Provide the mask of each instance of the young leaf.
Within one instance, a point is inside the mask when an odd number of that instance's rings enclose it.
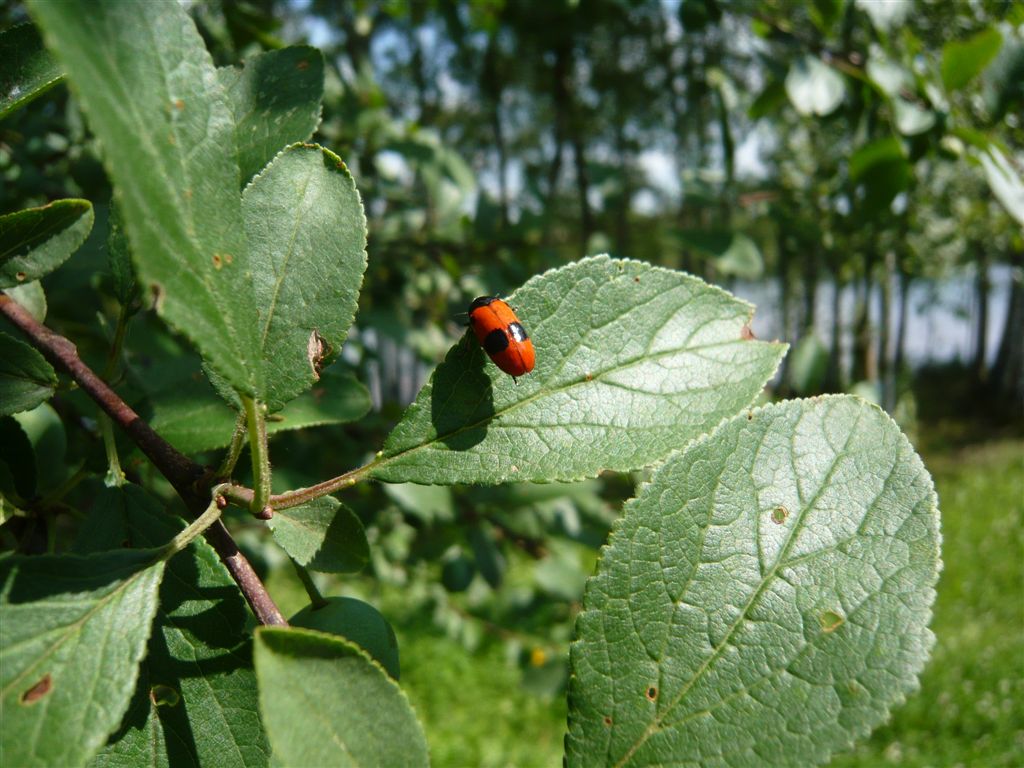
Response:
[[[515,382],[492,365],[470,333],[451,351],[387,439],[381,457],[371,466],[371,477],[391,482],[495,484],[511,480],[534,481],[572,480],[595,475],[604,469],[629,470],[649,465],[749,404],[775,370],[786,346],[748,340],[743,332],[753,307],[690,276],[638,262],[598,256],[534,277],[510,298],[536,346],[536,370]]]
[[[245,186],[287,145],[308,140],[319,122],[324,78],[323,54],[317,49],[309,46],[294,46],[258,54],[245,61],[243,67],[226,67],[217,69],[218,77],[230,100],[234,111],[241,186]]]
[[[114,551],[92,556],[11,556],[0,559],[0,704],[3,714],[3,727],[0,731],[0,762],[4,765],[74,765],[86,762],[116,727],[129,704],[157,604],[157,590],[165,567],[162,561],[154,562],[153,551]]]
[[[254,658],[259,685],[261,709],[274,754],[283,764],[300,766],[343,766],[376,765],[426,766],[429,762],[426,742],[420,725],[405,695],[395,682],[357,646],[341,638],[308,630],[263,627],[256,631]]]
[[[300,564],[312,570],[323,572],[343,573],[360,571],[369,562],[369,547],[362,523],[354,513],[331,496],[324,496],[303,505],[275,511],[268,524],[277,543]]]
[[[82,245],[91,230],[94,216],[91,204],[87,200],[66,199],[52,202],[41,207],[31,208],[0,216],[0,289],[16,286],[42,277],[59,267]]]
[[[63,73],[56,61],[44,48],[37,29],[32,24],[21,24],[3,31],[0,35],[0,118],[21,107],[44,93],[62,80]]]
[[[57,378],[53,369],[40,353],[30,346],[4,333],[0,333],[0,417],[31,409],[53,396],[57,384]]]
[[[133,310],[137,308],[140,296],[138,281],[131,261],[129,244],[124,229],[123,218],[117,205],[112,202],[108,222],[108,236],[107,240],[108,262],[113,280],[115,295],[122,306]]]
[[[570,710],[567,749],[569,765],[717,764],[722,765],[811,765],[820,763],[885,720],[890,709],[913,690],[933,641],[928,625],[939,563],[939,517],[931,479],[905,437],[881,410],[849,395],[783,403],[738,416],[667,461],[633,502],[629,502],[602,555],[596,575],[589,580],[571,654]]]
[[[45,321],[48,307],[46,297],[40,281],[36,280],[12,287],[4,289],[4,293],[27,310],[36,321],[41,323]]]
[[[210,765],[261,768],[268,763],[269,747],[259,718],[256,682],[247,630],[248,611],[242,595],[212,548],[201,537],[169,561],[159,593],[160,601],[149,645],[130,708],[119,728],[96,758],[96,766],[179,765]],[[136,485],[104,489],[83,529],[86,535],[75,544],[80,552],[96,547],[153,547],[168,542],[184,525],[166,514],[161,503]]]
[[[151,425],[165,439],[185,454],[225,447],[230,441],[237,418],[237,412],[216,396],[206,382],[190,381],[172,390],[154,397]],[[291,402],[267,422],[268,434],[323,425],[345,423],[357,420],[368,412],[372,404],[367,389],[350,374],[330,371],[324,371],[319,385]]]
[[[158,313],[195,343],[203,357],[238,390],[254,396],[261,392],[257,314],[252,291],[252,272],[242,220],[233,113],[199,33],[182,5],[177,3],[129,4],[105,0],[52,3],[35,0],[28,4],[43,30],[47,45],[64,62],[71,85],[103,147],[104,164],[112,181],[141,283],[154,294]]]
[[[941,75],[943,84],[947,91],[960,90],[979,74],[992,60],[998,53],[1003,41],[1000,33],[997,29],[990,27],[979,32],[966,41],[950,41],[942,47]]]
[[[308,606],[289,619],[290,626],[312,629],[340,636],[358,645],[380,663],[392,678],[398,680],[400,675],[399,652],[396,636],[391,626],[376,608],[360,600],[349,597],[328,597],[326,606]]]
[[[279,408],[318,381],[320,369],[337,355],[351,325],[366,264],[366,222],[358,192],[346,167],[335,154],[316,146],[296,145],[284,151],[244,190],[243,209],[253,260],[255,298],[260,309],[260,341],[267,391],[264,399],[271,413]]]
[[[790,100],[801,115],[825,116],[831,114],[840,104],[844,98],[845,86],[842,76],[832,68],[824,63],[816,56],[808,54],[794,60],[785,79],[785,87]]]

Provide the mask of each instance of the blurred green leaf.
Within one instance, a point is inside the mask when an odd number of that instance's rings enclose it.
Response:
[[[30,442],[36,463],[38,490],[49,490],[58,486],[68,475],[69,469],[65,462],[67,447],[67,435],[63,420],[49,403],[43,403],[30,410],[18,412],[12,416],[19,424]]]
[[[252,665],[248,624],[251,616],[241,593],[213,548],[201,537],[169,561],[159,592],[159,604],[150,639],[131,704],[120,727],[93,761],[94,768],[150,766],[211,765],[229,768],[264,768],[268,763],[269,747],[259,718],[256,680]],[[162,503],[135,484],[101,490],[75,548],[81,552],[114,547],[152,547],[168,541],[183,528],[184,522],[167,514]]]
[[[849,163],[849,173],[851,181],[863,185],[865,191],[864,210],[869,215],[888,208],[895,196],[907,188],[911,178],[911,167],[905,156],[902,144],[899,139],[891,136],[876,140],[858,149],[851,157]]]
[[[46,92],[63,79],[63,73],[57,62],[44,47],[37,28],[30,24],[21,24],[0,32],[0,119]]]
[[[793,389],[797,394],[804,395],[815,394],[821,391],[827,370],[829,353],[827,348],[814,332],[809,332],[803,336],[790,355],[788,362],[789,381]]]
[[[246,60],[241,67],[224,67],[217,70],[218,78],[234,109],[240,181],[243,188],[286,146],[309,139],[319,122],[324,80],[324,62],[322,52],[310,46],[292,46],[287,48],[260,53]]]
[[[0,417],[0,471],[0,492],[7,496],[16,495],[24,499],[30,499],[35,495],[37,488],[37,471],[35,453],[27,435],[19,422],[12,417]]]
[[[977,153],[983,168],[990,188],[995,196],[1007,211],[1020,225],[1024,228],[1024,182],[1017,170],[998,146],[991,144],[986,150]]]
[[[164,571],[164,561],[155,561],[153,551],[115,551],[89,557],[65,556],[0,557],[0,680],[4,727],[0,732],[0,761],[5,765],[78,765],[90,758],[119,723],[128,706],[157,605],[157,590]]]
[[[8,288],[41,278],[59,267],[82,245],[92,228],[94,216],[91,204],[87,200],[66,199],[58,200],[38,208],[31,208],[0,216],[0,288]]]
[[[931,110],[923,107],[909,100],[898,97],[892,100],[892,105],[896,127],[899,132],[906,136],[915,136],[928,131],[936,124],[936,114]]]
[[[939,517],[931,479],[905,437],[879,408],[842,396],[781,403],[736,417],[667,462],[625,511],[587,588],[571,655],[569,734],[566,743],[569,765],[731,764],[816,765],[887,719],[889,710],[915,688],[934,638],[928,628],[939,566]]]
[[[118,206],[112,203],[108,220],[108,230],[107,247],[108,263],[113,279],[115,295],[122,306],[133,310],[139,308],[140,289],[130,255],[130,246],[124,230],[123,220]]]
[[[225,447],[230,443],[238,414],[214,394],[210,386],[204,381],[189,380],[171,390],[154,396],[152,426],[162,437],[185,454]],[[350,374],[328,370],[323,373],[319,386],[290,402],[284,410],[274,415],[267,423],[268,434],[317,426],[350,422],[361,418],[372,407],[369,394],[365,387]]]
[[[455,548],[446,555],[442,561],[441,581],[446,590],[450,592],[464,592],[472,582],[476,570],[474,561],[470,560],[460,549]]]
[[[347,597],[328,597],[326,606],[307,606],[289,619],[290,626],[312,629],[340,636],[359,646],[383,666],[390,676],[396,680],[400,679],[399,650],[397,640],[392,627],[376,608],[358,599]]]
[[[325,496],[302,505],[274,511],[274,515],[268,522],[276,542],[301,565],[315,571],[337,573],[349,573],[361,570],[369,561],[369,546],[362,523],[354,513],[331,496]]]
[[[987,65],[996,57],[1002,44],[1002,37],[997,29],[990,27],[979,32],[966,41],[951,41],[945,44],[942,50],[941,73],[943,84],[948,92],[961,89],[982,72]]]
[[[371,465],[370,476],[390,482],[495,484],[511,480],[542,481],[578,479],[608,469],[626,470],[646,466],[750,403],[774,371],[786,347],[743,339],[743,328],[751,316],[751,306],[690,276],[641,263],[599,256],[534,277],[510,298],[536,346],[536,370],[515,382],[489,362],[475,339],[467,335],[448,355],[385,442],[382,456]]]
[[[265,401],[272,413],[319,380],[319,370],[336,357],[352,323],[366,262],[366,222],[358,191],[344,163],[332,153],[315,145],[296,145],[279,154],[243,193],[243,211],[252,252],[254,298],[260,309],[260,347],[266,388]]]
[[[283,764],[301,766],[338,766],[383,765],[426,766],[429,762],[426,742],[420,725],[404,693],[385,671],[354,644],[337,637],[308,630],[263,627],[256,631],[255,662],[260,691],[260,705],[274,754]]]
[[[57,385],[57,377],[52,367],[39,352],[32,347],[4,333],[0,333],[0,417],[34,408],[52,396]]]
[[[157,312],[198,347],[205,360],[242,393],[262,395],[258,318],[252,284],[254,271],[242,223],[233,111],[202,40],[184,7],[176,3],[151,3],[142,14],[138,6],[105,0],[52,3],[35,0],[27,4],[42,28],[47,45],[61,59],[91,127],[102,144],[106,170],[113,183],[141,283],[154,295]]]
[[[796,59],[791,65],[785,80],[785,87],[790,100],[799,113],[806,116],[812,115],[823,116],[831,114],[842,102],[845,91],[845,85],[842,76],[832,68],[822,62],[818,57],[809,54]]]
[[[787,96],[785,84],[782,80],[771,80],[752,103],[748,110],[748,115],[751,119],[755,120],[775,114],[787,100]]]
[[[383,490],[403,511],[428,523],[447,523],[454,521],[454,507],[451,489],[445,486],[430,486],[411,483],[384,484]]]
[[[497,589],[501,586],[506,568],[506,561],[495,541],[493,529],[491,525],[485,521],[480,521],[469,530],[468,538],[474,557],[476,569],[492,588]]]

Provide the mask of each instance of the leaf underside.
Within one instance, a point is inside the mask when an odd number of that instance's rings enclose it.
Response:
[[[589,581],[571,655],[570,711],[567,750],[569,765],[807,765],[819,763],[876,727],[915,685],[934,639],[928,629],[939,561],[938,511],[930,477],[897,426],[880,410],[853,397],[842,396],[770,406],[735,418],[666,463],[626,510],[604,551],[596,575]]]

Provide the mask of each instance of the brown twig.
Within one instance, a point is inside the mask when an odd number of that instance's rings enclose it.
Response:
[[[209,498],[209,483],[204,481],[204,468],[178,451],[161,437],[96,374],[78,356],[76,348],[70,341],[36,321],[23,307],[6,295],[0,293],[0,313],[21,330],[50,363],[68,373],[117,425],[122,428],[172,485],[193,514],[199,514],[206,508]],[[218,520],[204,533],[244,595],[258,620],[265,625],[287,625],[285,620],[251,565],[240,551],[223,523]]]

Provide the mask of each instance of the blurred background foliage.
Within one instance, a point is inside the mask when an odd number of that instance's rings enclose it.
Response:
[[[1021,426],[1024,415],[1024,6],[1007,0],[935,1],[797,0],[356,0],[213,0],[189,6],[217,64],[235,64],[260,51],[306,41],[323,50],[327,67],[322,121],[314,139],[338,153],[353,171],[369,217],[369,262],[355,328],[335,368],[353,372],[369,389],[373,410],[354,424],[280,433],[271,444],[276,491],[311,484],[365,461],[463,329],[460,315],[476,295],[510,292],[530,276],[587,254],[607,252],[693,272],[758,304],[754,333],[793,345],[771,391],[773,398],[852,390],[886,407],[911,436],[937,475],[946,528],[946,563],[935,621],[939,644],[918,698],[842,764],[1012,765],[1024,756],[1024,491]],[[560,761],[567,649],[583,586],[611,524],[640,477],[610,475],[576,484],[479,488],[402,485],[357,487],[344,496],[368,528],[373,562],[364,577],[318,581],[325,594],[356,595],[378,606],[399,634],[403,680],[424,721],[437,765],[554,765]],[[119,311],[106,255],[110,191],[97,150],[74,99],[63,86],[0,121],[0,211],[5,213],[64,197],[85,197],[96,205],[97,223],[86,246],[28,297],[96,369],[103,369]],[[65,388],[52,403],[5,423],[0,457],[14,466],[30,446],[37,461],[31,496],[43,514],[4,521],[4,544],[30,550],[65,548],[80,523],[70,509],[88,509],[106,466],[94,408],[81,393]],[[119,388],[140,412],[153,417],[174,396],[210,397],[196,355],[143,307],[129,327]],[[308,603],[299,581],[260,523],[240,516],[231,525],[288,616]],[[123,441],[122,459],[130,478],[172,496],[140,454]],[[20,4],[3,3],[0,28],[25,20]]]

